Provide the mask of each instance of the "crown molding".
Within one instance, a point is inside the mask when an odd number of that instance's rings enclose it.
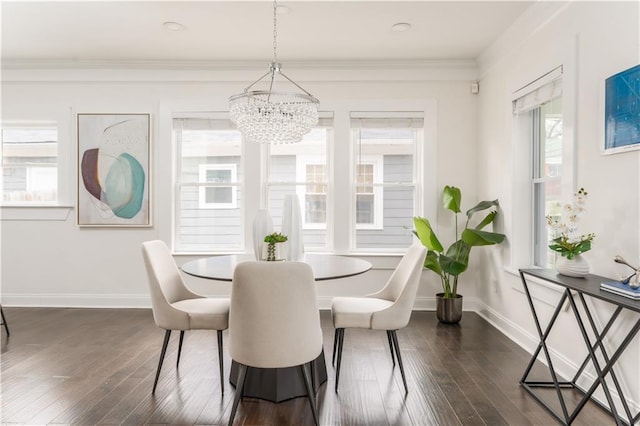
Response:
[[[264,72],[268,67],[268,63],[260,61],[129,61],[41,60],[9,60],[2,61],[2,80],[3,84],[30,82],[115,82],[156,83],[160,82],[175,83],[216,83],[233,81],[240,82],[250,82],[255,80],[257,74]],[[360,61],[299,61],[285,62],[283,67],[287,73],[295,74],[295,79],[301,81],[473,81],[477,79],[477,63],[473,60],[364,60]]]
[[[264,69],[270,64],[266,61],[254,61],[190,60],[85,60],[63,59],[18,59],[4,58],[1,64],[2,70],[25,69],[37,70],[42,69],[134,69],[157,70],[235,70]],[[477,69],[476,60],[470,59],[439,59],[383,60],[368,59],[352,61],[348,60],[300,61],[283,61],[284,68],[307,69],[407,69],[426,68],[441,69],[446,68]]]

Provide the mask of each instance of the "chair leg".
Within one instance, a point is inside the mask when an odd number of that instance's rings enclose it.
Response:
[[[334,334],[333,349],[332,362],[332,366],[334,366],[335,368],[336,350],[338,339],[338,329],[334,329]]]
[[[309,402],[312,412],[314,420],[315,425],[318,426],[319,424],[318,416],[315,399],[315,394],[311,385],[310,380],[309,373],[307,370],[307,365],[311,366],[310,363],[301,365],[300,366],[304,380],[307,391]]]
[[[389,345],[391,357],[392,358],[393,368],[396,365],[394,355],[393,342],[390,330],[387,330],[388,343]]]
[[[341,362],[344,334],[344,328],[341,328],[336,330],[338,333],[338,344],[337,355],[336,378],[335,391],[337,394],[338,388],[339,378]]]
[[[222,330],[217,330],[218,349],[219,367],[220,373],[220,377],[221,393],[224,394],[224,379],[223,374],[224,376],[223,359],[223,334]]]
[[[155,378],[154,385],[153,384],[152,394],[156,393],[155,392],[161,369],[165,355],[169,340],[171,334],[171,330],[166,330],[162,348]]]
[[[241,399],[246,377],[248,367],[242,364],[239,364],[239,373],[232,409],[229,420],[228,425],[232,426],[234,420],[238,405]]]
[[[184,335],[185,331],[183,330],[180,331],[179,344],[177,356],[177,359],[176,368],[178,368],[180,360],[182,347]]]
[[[8,326],[8,324],[5,317],[1,305],[0,308],[0,314],[2,319],[2,323],[4,326],[4,327],[8,338],[10,336],[10,332]]]
[[[392,330],[391,332],[392,340],[394,345],[396,356],[398,360],[398,364],[400,369],[403,382],[405,390],[405,393],[408,393],[408,389],[402,360],[398,341],[397,337],[396,330]]]

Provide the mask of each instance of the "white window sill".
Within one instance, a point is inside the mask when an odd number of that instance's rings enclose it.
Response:
[[[69,218],[69,213],[73,210],[74,206],[70,205],[44,205],[31,205],[27,206],[23,205],[17,206],[6,205],[0,206],[0,220],[5,221],[65,221]]]

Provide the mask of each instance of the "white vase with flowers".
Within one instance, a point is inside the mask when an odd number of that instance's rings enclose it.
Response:
[[[554,232],[556,237],[552,239],[549,248],[561,255],[556,261],[556,269],[560,274],[575,277],[585,277],[589,272],[589,265],[587,261],[581,254],[591,249],[591,243],[595,237],[594,233],[580,234],[578,230],[578,224],[580,219],[586,212],[585,206],[588,193],[581,187],[573,196],[572,202],[564,205],[562,209],[562,217],[558,218],[550,215],[546,217],[548,225]]]

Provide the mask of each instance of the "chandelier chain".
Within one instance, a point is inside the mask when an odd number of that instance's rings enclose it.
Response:
[[[274,0],[273,5],[273,62],[277,64],[277,2],[278,1]]]

